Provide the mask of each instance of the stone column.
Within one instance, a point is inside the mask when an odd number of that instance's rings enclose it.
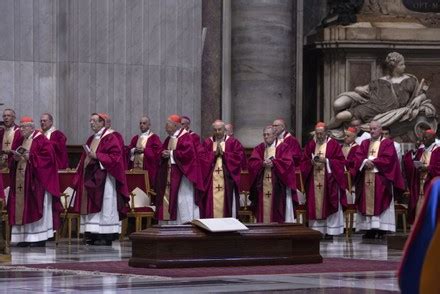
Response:
[[[201,105],[201,135],[203,138],[212,135],[212,122],[217,119],[221,118],[222,84],[222,1],[216,0],[202,0],[202,25],[206,30],[206,36],[202,50],[202,56]]]
[[[291,68],[292,24],[293,16],[292,1],[282,0],[265,1],[261,0],[233,0],[232,6],[232,115],[235,126],[235,133],[238,139],[247,147],[253,147],[262,141],[262,129],[276,118],[284,118],[289,125],[292,113],[291,106],[292,97],[291,90]]]

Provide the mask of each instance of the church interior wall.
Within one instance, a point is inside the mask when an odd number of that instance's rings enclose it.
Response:
[[[201,76],[201,0],[119,0],[115,1],[43,0],[34,1],[20,0],[6,0],[0,2],[0,98],[4,108],[14,108],[18,116],[29,115],[38,120],[40,113],[49,112],[54,114],[56,126],[66,133],[70,144],[82,144],[90,133],[89,117],[92,112],[108,112],[112,117],[113,127],[125,135],[126,141],[138,130],[138,118],[145,113],[151,117],[153,130],[162,136],[165,135],[164,124],[167,116],[174,112],[192,117],[194,129],[200,132]]]

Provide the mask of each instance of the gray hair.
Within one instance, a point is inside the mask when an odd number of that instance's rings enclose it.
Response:
[[[213,128],[216,123],[220,123],[224,129],[225,127],[225,122],[221,120],[215,120],[212,124],[212,126]]]
[[[45,115],[49,117],[48,118],[52,123],[53,121],[53,116],[49,113],[45,112],[47,113],[43,113],[41,116]]]
[[[269,130],[273,133],[276,133],[275,128],[270,125],[265,127],[264,126],[263,133],[267,130]]]
[[[370,127],[371,125],[371,124],[375,123],[378,127],[382,128],[382,124],[378,121],[374,120],[369,123]]]
[[[148,117],[150,116],[144,115],[141,117],[141,121],[143,118],[146,118],[149,124],[151,122],[150,118]]]
[[[5,113],[7,111],[11,112],[15,118],[16,116],[16,114],[14,110],[9,108],[5,108],[7,109],[4,109],[3,113]]]

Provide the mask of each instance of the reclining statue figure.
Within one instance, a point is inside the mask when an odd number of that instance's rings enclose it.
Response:
[[[417,133],[417,128],[428,128],[437,129],[436,110],[430,99],[427,99],[426,92],[428,87],[423,79],[420,84],[415,76],[405,73],[405,64],[404,57],[400,54],[396,52],[391,52],[386,56],[385,64],[388,74],[378,79],[371,81],[368,85],[364,86],[356,87],[354,91],[341,93],[334,102],[334,107],[335,115],[329,123],[329,129],[335,129],[334,133],[345,124],[355,119],[361,120],[364,124],[364,129],[366,129],[368,123],[373,120],[379,122],[384,126],[396,127],[399,131],[397,133],[413,132]],[[411,130],[403,130],[402,127],[411,128]],[[414,137],[409,134],[409,137]]]

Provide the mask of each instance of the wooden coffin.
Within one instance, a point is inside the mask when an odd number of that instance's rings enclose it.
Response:
[[[157,226],[129,235],[132,242],[132,256],[129,261],[129,265],[133,267],[158,268],[189,267],[231,266],[293,264],[308,263],[322,263],[322,258],[319,251],[320,233],[298,224],[255,224],[248,225],[249,231],[213,233],[192,225],[174,226]]]

